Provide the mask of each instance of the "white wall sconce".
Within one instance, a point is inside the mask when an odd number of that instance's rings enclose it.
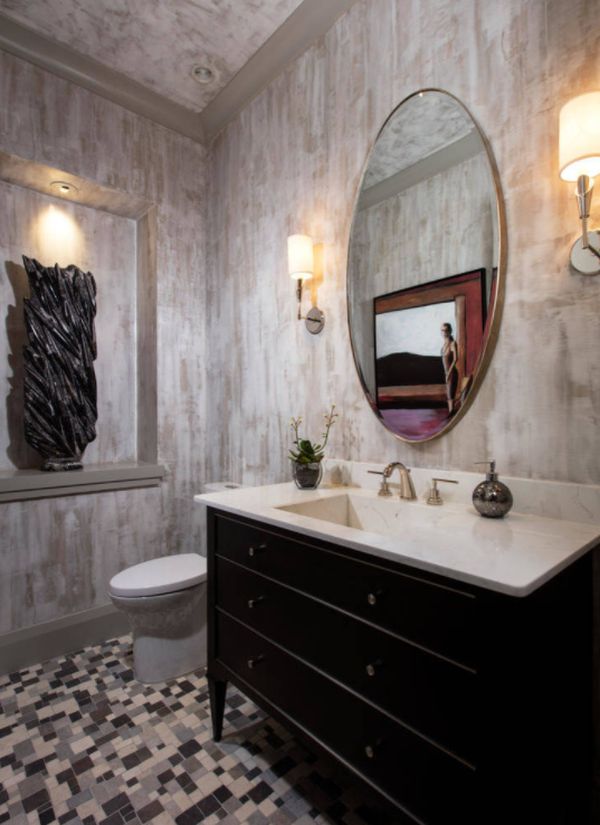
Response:
[[[307,330],[312,334],[317,334],[321,332],[325,323],[324,313],[316,306],[311,307],[306,316],[302,315],[301,306],[303,285],[305,281],[313,278],[315,271],[313,240],[310,236],[298,234],[288,236],[288,272],[290,277],[296,281],[296,294],[298,302],[298,320],[305,320]]]
[[[559,157],[560,175],[561,179],[576,182],[576,194],[583,235],[573,245],[570,258],[572,267],[581,274],[600,274],[600,231],[587,229],[595,175],[600,174],[600,91],[594,91],[574,98],[564,105],[560,112]]]

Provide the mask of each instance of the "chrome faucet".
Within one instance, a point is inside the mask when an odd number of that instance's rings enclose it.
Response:
[[[385,467],[383,471],[367,471],[373,474],[383,475],[380,489],[378,495],[384,497],[390,497],[392,493],[389,487],[388,481],[396,467],[399,471],[400,475],[400,498],[407,500],[416,500],[416,495],[409,469],[401,462],[392,462]]]

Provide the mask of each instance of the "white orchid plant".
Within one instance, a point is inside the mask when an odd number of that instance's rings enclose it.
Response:
[[[332,404],[331,409],[323,415],[325,428],[322,436],[321,443],[315,443],[305,438],[301,438],[299,432],[302,421],[302,417],[292,418],[290,424],[293,435],[293,443],[294,447],[289,451],[289,456],[292,461],[304,465],[321,462],[325,455],[325,448],[327,444],[330,430],[338,416],[335,412],[335,404]]]

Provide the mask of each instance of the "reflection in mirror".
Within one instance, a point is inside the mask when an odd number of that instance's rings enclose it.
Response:
[[[382,422],[400,438],[421,442],[442,433],[463,415],[483,375],[499,318],[500,276],[499,194],[489,154],[480,132],[466,109],[451,95],[438,91],[427,91],[411,96],[395,110],[382,129],[367,163],[353,221],[348,258],[348,315],[355,360],[367,397]]]

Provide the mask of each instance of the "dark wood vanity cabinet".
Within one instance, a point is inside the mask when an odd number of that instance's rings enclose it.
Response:
[[[581,825],[590,821],[592,722],[592,569],[590,552],[526,598],[508,596],[288,531],[208,509],[208,570],[209,602],[208,675],[214,738],[221,738],[226,686],[229,680],[274,717],[313,746],[333,756],[378,792],[398,822],[417,822],[429,825]]]

